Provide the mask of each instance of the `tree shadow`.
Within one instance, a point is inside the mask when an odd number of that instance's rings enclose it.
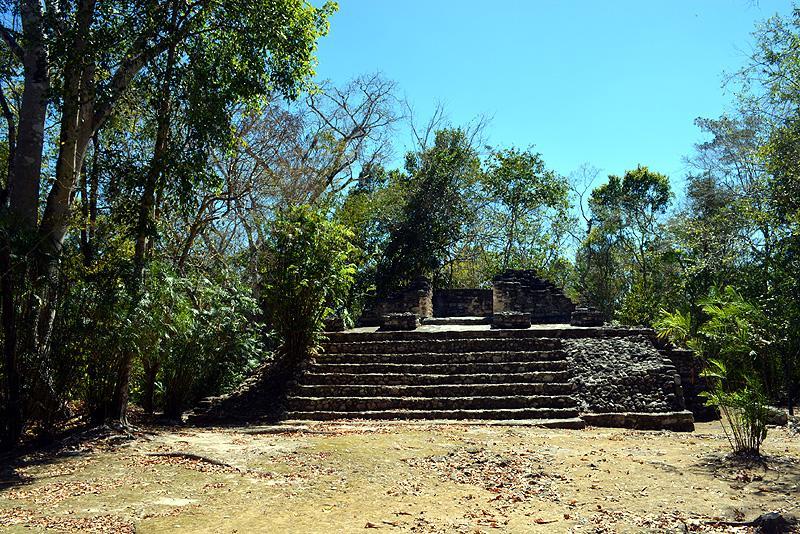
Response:
[[[788,454],[781,455],[743,456],[727,453],[717,452],[707,454],[696,463],[690,467],[695,473],[709,475],[713,478],[727,482],[734,489],[740,490],[747,488],[755,493],[774,493],[795,494],[800,486],[800,459]]]
[[[31,476],[25,473],[30,468],[38,466],[56,464],[78,457],[86,457],[100,450],[112,450],[122,444],[133,440],[148,432],[115,429],[107,426],[92,427],[82,426],[60,434],[57,438],[53,438],[26,443],[11,451],[0,455],[0,492],[16,487],[26,485],[49,476]],[[55,478],[59,474],[48,475]]]

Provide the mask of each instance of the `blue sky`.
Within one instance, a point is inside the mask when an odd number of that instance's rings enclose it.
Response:
[[[491,146],[535,146],[550,167],[566,175],[586,161],[606,173],[620,173],[641,163],[669,175],[678,189],[686,172],[683,160],[702,137],[692,121],[698,116],[715,117],[731,106],[732,95],[722,87],[724,72],[734,71],[745,62],[756,23],[774,14],[789,14],[791,2],[740,0],[534,1],[422,0],[339,0],[340,10],[332,18],[331,33],[320,42],[318,78],[342,82],[360,74],[378,71],[395,81],[420,118],[428,118],[438,100],[443,103],[453,124],[465,124],[482,113],[493,117],[487,131]],[[397,131],[397,156],[401,155],[411,138],[408,130]]]

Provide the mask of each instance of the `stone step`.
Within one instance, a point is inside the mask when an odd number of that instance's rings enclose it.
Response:
[[[302,383],[308,385],[400,385],[440,385],[508,383],[565,383],[571,381],[572,375],[567,371],[540,371],[536,372],[484,374],[480,373],[468,374],[435,374],[381,373],[330,373],[326,372],[316,373],[309,372],[303,375]]]
[[[375,410],[355,412],[335,411],[294,411],[286,414],[288,420],[308,420],[381,419],[390,420],[395,419],[412,420],[416,419],[427,420],[518,420],[527,422],[541,421],[541,425],[550,428],[562,428],[581,429],[585,427],[585,423],[577,416],[577,411],[569,409],[540,409],[529,408],[525,409],[471,410],[467,409],[453,410]]]
[[[404,353],[457,353],[499,351],[534,351],[557,350],[562,348],[561,340],[545,338],[502,338],[498,339],[486,338],[476,338],[474,339],[434,339],[332,342],[326,342],[322,344],[322,352],[327,353],[389,354]]]
[[[439,326],[454,325],[466,326],[473,325],[486,325],[491,324],[491,317],[487,316],[465,316],[461,317],[429,317],[422,319],[421,323],[424,325],[435,325]]]
[[[539,395],[566,395],[572,393],[574,386],[570,383],[510,383],[488,384],[452,384],[430,385],[365,385],[354,383],[350,385],[330,385],[304,384],[296,387],[295,394],[300,397],[405,397],[470,397],[524,395],[528,396]]]
[[[462,340],[475,339],[547,339],[558,342],[564,339],[587,338],[611,338],[635,336],[644,336],[652,339],[656,334],[652,329],[635,327],[613,327],[609,326],[595,327],[572,327],[568,325],[535,325],[528,329],[514,330],[482,328],[467,330],[442,330],[434,331],[419,329],[412,331],[381,331],[361,330],[325,333],[329,343],[369,341]]]
[[[554,360],[552,361],[494,362],[490,363],[415,364],[407,363],[356,363],[340,364],[318,363],[309,365],[307,371],[314,373],[342,373],[353,374],[376,373],[436,374],[491,374],[514,373],[525,373],[545,371],[568,371],[568,364],[566,360]]]
[[[549,351],[510,351],[500,352],[496,351],[457,353],[434,352],[416,353],[391,353],[387,354],[345,353],[320,354],[315,358],[318,363],[439,363],[443,364],[452,363],[481,363],[504,362],[542,361],[562,360],[566,358],[566,352],[559,350]]]
[[[312,397],[290,396],[287,400],[288,411],[345,411],[349,412],[379,410],[449,410],[472,409],[514,409],[531,408],[576,409],[576,401],[574,397],[566,395],[537,395],[531,396],[516,395],[512,396],[443,397]]]

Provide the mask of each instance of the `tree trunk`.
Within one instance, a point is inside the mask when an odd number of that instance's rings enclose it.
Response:
[[[132,355],[130,350],[123,350],[123,355],[120,360],[116,378],[114,393],[108,415],[109,422],[118,424],[122,427],[128,427],[127,411],[129,396],[129,389],[130,375],[132,367]]]
[[[2,276],[0,291],[2,296],[2,320],[5,385],[5,403],[4,424],[1,429],[3,434],[0,438],[0,449],[5,450],[13,448],[21,434],[23,418],[21,402],[20,387],[21,382],[17,357],[17,339],[14,286],[9,245],[7,241],[0,252],[0,269]]]
[[[37,225],[45,124],[48,104],[49,80],[49,69],[47,52],[44,36],[41,7],[39,0],[25,0],[21,5],[21,17],[24,41],[24,46],[21,50],[24,80],[21,106],[19,110],[19,125],[12,173],[8,177],[9,212],[12,218],[23,233],[33,235]]]
[[[155,383],[159,369],[159,365],[157,361],[144,360],[143,364],[144,370],[144,380],[142,398],[142,407],[145,412],[149,414],[152,414],[154,410],[154,397]]]
[[[168,50],[165,77],[163,81],[157,115],[157,127],[154,151],[149,171],[147,175],[140,205],[134,256],[135,294],[131,306],[138,306],[143,282],[143,276],[147,258],[148,242],[152,232],[153,216],[155,209],[156,190],[164,167],[169,140],[170,119],[171,105],[170,107],[172,75],[176,58],[176,43],[173,43]],[[123,349],[121,357],[111,416],[123,426],[127,426],[128,393],[132,363],[134,355],[132,351]],[[172,25],[176,24],[177,10],[173,10]]]
[[[93,134],[92,122],[94,101],[94,65],[87,51],[90,28],[94,18],[95,0],[84,0],[79,3],[76,18],[76,32],[64,70],[64,93],[60,134],[59,152],[57,157],[55,181],[48,196],[40,227],[36,261],[35,293],[39,300],[34,308],[36,315],[32,325],[34,338],[34,350],[40,354],[47,353],[55,315],[56,285],[59,257],[68,226],[68,220],[73,188],[80,173],[88,144]]]
[[[18,126],[15,131],[9,122],[9,154],[7,188],[3,193],[3,212],[7,208],[9,232],[4,235],[0,255],[0,268],[2,272],[0,283],[4,362],[6,407],[4,416],[3,435],[0,440],[3,448],[11,448],[17,443],[24,425],[21,370],[19,364],[20,349],[19,326],[27,317],[18,315],[16,300],[22,289],[29,283],[27,255],[37,224],[45,124],[48,102],[49,80],[48,59],[44,36],[41,7],[38,0],[25,0],[20,6],[24,47],[13,42],[12,50],[22,62],[24,79]],[[4,103],[4,113],[8,122],[10,116]]]

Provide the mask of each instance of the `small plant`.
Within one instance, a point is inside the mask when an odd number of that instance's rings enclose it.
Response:
[[[732,286],[721,289],[712,289],[708,297],[700,301],[703,320],[693,335],[690,314],[679,311],[672,313],[662,311],[656,326],[661,337],[693,350],[705,370],[700,374],[708,380],[710,389],[700,394],[706,398],[706,404],[718,408],[722,416],[722,426],[735,454],[746,455],[759,455],[760,447],[767,435],[766,422],[768,415],[768,407],[757,369],[766,356],[766,349],[770,343],[764,315],[757,307],[746,301]]]
[[[687,312],[685,313],[680,310],[673,312],[669,312],[661,308],[657,321],[656,319],[654,326],[658,333],[658,337],[662,339],[666,339],[680,345],[685,345],[690,341],[691,331],[691,315]]]
[[[744,386],[731,390],[727,390],[730,382],[728,369],[721,360],[711,360],[708,367],[701,375],[713,381],[713,389],[700,394],[707,399],[707,405],[718,407],[722,415],[722,426],[728,440],[735,454],[745,456],[760,456],[760,447],[767,435],[766,423],[768,415],[768,410],[765,398],[758,383],[751,379],[747,379]]]

